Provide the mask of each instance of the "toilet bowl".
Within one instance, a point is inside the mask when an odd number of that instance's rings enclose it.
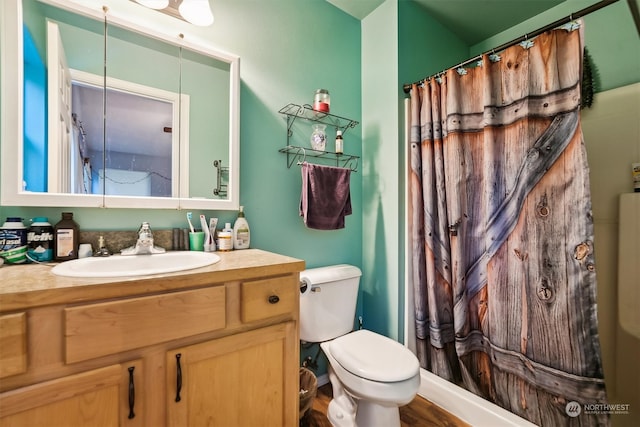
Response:
[[[320,345],[329,362],[329,375],[333,390],[333,399],[329,406],[328,416],[332,424],[339,427],[354,426],[374,426],[389,427],[400,426],[398,407],[409,403],[416,395],[420,382],[418,361],[410,351],[395,341],[367,330],[359,330]]]
[[[412,352],[396,341],[368,330],[352,331],[360,276],[361,272],[356,266],[338,265],[306,270],[301,273],[300,339],[307,342],[320,342],[321,347],[329,362],[328,374],[333,388],[333,396],[328,409],[329,420],[335,427],[395,427],[400,426],[399,406],[409,403],[416,395],[420,381],[418,360]]]

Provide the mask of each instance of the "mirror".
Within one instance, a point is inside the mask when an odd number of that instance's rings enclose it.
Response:
[[[150,26],[155,12],[132,2],[110,6],[106,14],[94,2],[94,9],[71,1],[53,0],[4,0],[2,4],[2,143],[2,203],[6,205],[37,206],[83,206],[209,209],[236,210],[239,203],[239,58],[189,40],[189,36],[170,36]],[[35,84],[31,84],[34,68],[39,69]],[[135,17],[149,26],[133,25]],[[32,98],[33,86],[41,97]],[[40,141],[32,142],[34,132]],[[42,99],[49,99],[46,109]],[[41,82],[48,77],[48,86]],[[67,68],[55,66],[65,63]]]

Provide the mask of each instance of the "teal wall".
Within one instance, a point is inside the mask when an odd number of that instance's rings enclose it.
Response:
[[[363,267],[364,273],[361,285],[364,328],[399,339],[401,317],[397,314],[403,294],[400,290],[399,257],[402,252],[399,229],[400,207],[398,196],[402,192],[397,128],[399,120],[398,113],[397,80],[398,37],[397,0],[388,0],[362,21],[362,40],[363,170],[363,223],[365,231],[363,235]]]
[[[267,2],[256,0],[217,0],[212,3],[216,22],[209,28],[194,28],[193,32],[219,49],[239,55],[241,59],[240,204],[244,206],[252,231],[252,246],[304,259],[309,267],[345,262],[360,266],[362,249],[362,173],[353,173],[351,181],[353,215],[346,217],[346,229],[335,231],[319,231],[306,229],[298,215],[301,182],[299,166],[287,169],[285,156],[277,151],[286,144],[286,122],[277,111],[289,102],[311,103],[316,88],[328,88],[331,94],[332,112],[361,122],[360,97],[360,22],[324,1],[316,0],[271,0]],[[153,228],[187,227],[185,211],[136,209],[0,207],[0,217],[19,216],[26,219],[42,215],[48,216],[52,222],[58,221],[62,211],[71,210],[83,230],[136,230],[141,221],[150,221]],[[345,133],[345,152],[361,155],[361,125]],[[236,212],[197,212],[193,215],[204,213],[208,216],[218,216],[222,222],[235,220]],[[306,145],[311,131],[299,126],[296,144]],[[211,173],[203,171],[200,179],[214,183],[215,178]]]
[[[409,0],[388,0],[362,21],[363,153],[365,164],[363,212],[363,264],[364,268],[362,309],[365,327],[398,339],[403,340],[404,298],[404,241],[401,237],[405,226],[404,197],[404,118],[402,85],[423,79],[480,53],[487,51],[596,3],[596,0],[570,0],[525,22],[473,46],[468,46],[451,31],[444,27],[416,2]],[[620,1],[585,17],[585,43],[595,63],[600,91],[640,81],[640,42],[626,1]],[[397,78],[396,86],[392,88],[390,83]],[[392,95],[387,90],[395,91]]]
[[[627,85],[640,81],[640,41],[638,31],[635,27],[627,0],[621,0],[597,11],[584,16],[584,43],[595,65],[596,75],[597,91],[603,91]],[[495,47],[556,21],[564,18],[597,2],[596,0],[573,0],[564,2],[553,8],[503,32],[470,47],[469,57],[487,51]],[[632,0],[639,4],[638,0]]]
[[[301,258],[311,267],[345,262],[362,267],[364,273],[358,311],[364,318],[364,327],[402,340],[404,327],[404,185],[403,84],[416,81],[578,10],[594,1],[570,0],[550,11],[474,46],[467,46],[411,0],[388,0],[361,22],[322,0],[216,0],[212,2],[216,21],[212,27],[196,30],[199,34],[221,49],[241,56],[241,201],[252,229],[252,246]],[[311,103],[314,90],[322,87],[330,90],[332,112],[360,121],[361,125],[345,133],[345,152],[362,155],[359,172],[352,174],[351,186],[354,211],[347,219],[345,230],[325,232],[305,229],[297,213],[300,191],[300,170],[295,166],[287,170],[284,155],[276,151],[286,143],[285,120],[276,112],[288,102]],[[625,0],[586,18],[586,41],[600,72],[603,90],[640,80],[638,41]],[[135,230],[143,219],[157,228],[185,227],[185,211],[134,209],[25,208],[0,206],[0,217],[17,216],[28,218],[43,214],[56,221],[62,210],[73,210],[81,227],[87,230]],[[220,217],[222,222],[234,220],[234,212],[202,212]],[[298,144],[305,144],[308,131],[298,127],[295,132]],[[615,33],[621,38],[610,41]]]

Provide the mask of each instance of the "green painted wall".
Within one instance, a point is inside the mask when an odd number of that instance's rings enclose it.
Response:
[[[597,0],[571,0],[476,45],[468,46],[432,17],[414,0],[387,0],[384,5],[363,20],[363,133],[363,149],[365,161],[376,161],[379,152],[383,154],[377,167],[368,166],[369,170],[379,171],[379,164],[385,164],[385,172],[378,172],[383,179],[397,174],[400,187],[379,191],[374,181],[380,177],[365,177],[365,205],[376,197],[388,204],[394,204],[398,207],[399,219],[385,222],[376,220],[383,217],[367,207],[363,213],[364,232],[363,263],[365,271],[363,311],[366,327],[402,340],[403,304],[404,293],[403,286],[397,283],[404,283],[402,250],[404,242],[401,238],[383,242],[388,235],[402,234],[404,227],[403,197],[405,172],[403,168],[404,144],[404,122],[402,85],[423,79],[478,54],[510,41],[593,4]],[[626,1],[620,1],[585,17],[585,43],[595,63],[600,91],[622,86],[640,81],[640,41]],[[397,61],[397,72],[388,72],[389,82],[395,73],[398,78],[395,97],[372,103],[367,97],[372,92],[380,91],[380,82],[367,78],[367,69],[374,66],[378,46],[385,46],[378,39],[386,27],[393,28],[394,11],[382,7],[392,7],[388,4],[397,4],[398,49],[388,49],[393,54],[388,61]],[[373,138],[379,145],[369,143],[369,129],[384,128],[390,137],[396,131],[397,137]],[[367,55],[366,46],[371,46],[371,55]],[[390,117],[398,117],[397,124]],[[379,240],[386,244],[376,246]],[[399,152],[392,152],[396,146]]]
[[[363,263],[364,273],[361,285],[364,327],[397,339],[400,331],[398,311],[402,294],[398,285],[400,264],[397,259],[401,253],[399,228],[400,206],[398,195],[401,190],[398,136],[398,104],[397,91],[398,71],[397,67],[398,49],[398,7],[397,0],[388,0],[362,21],[362,65],[363,147],[363,227]]]
[[[194,32],[218,48],[239,55],[241,59],[241,200],[252,230],[252,246],[305,259],[309,267],[345,262],[360,266],[362,249],[362,173],[353,173],[351,182],[353,214],[346,219],[346,229],[335,231],[318,231],[306,229],[298,215],[301,181],[299,167],[286,168],[286,156],[276,151],[286,144],[286,124],[278,110],[289,102],[312,103],[314,91],[318,88],[328,88],[331,94],[332,112],[361,122],[360,97],[360,22],[324,1],[272,0],[268,2],[257,0],[217,0],[212,3],[216,22],[209,28],[194,28]],[[0,217],[17,216],[27,219],[41,215],[48,216],[51,222],[57,222],[62,211],[71,210],[83,230],[136,230],[141,221],[150,221],[153,228],[187,227],[185,211],[136,209],[55,208],[37,208],[0,206]],[[345,152],[361,154],[361,125],[345,133]],[[307,145],[311,130],[298,125],[295,144]],[[203,212],[208,216],[219,216],[222,222],[235,220],[236,212]],[[203,170],[200,178],[213,184],[215,177]]]
[[[638,31],[635,27],[627,0],[621,0],[592,13],[584,16],[584,43],[591,56],[597,72],[596,77],[597,91],[603,91],[627,85],[640,81],[640,40]],[[556,21],[564,18],[597,2],[593,0],[566,1],[551,9],[501,33],[470,47],[469,57],[487,51],[495,47]]]
[[[564,16],[593,2],[568,1],[527,23],[504,32],[475,46],[467,46],[410,0],[388,0],[361,22],[321,0],[216,0],[213,4],[216,21],[212,27],[198,30],[199,34],[221,49],[238,54],[241,58],[241,200],[252,228],[252,246],[302,258],[311,267],[346,262],[362,267],[364,273],[358,313],[364,315],[364,326],[402,341],[404,311],[403,273],[404,187],[403,84],[418,80]],[[361,125],[345,134],[345,151],[362,156],[359,171],[351,176],[353,211],[344,230],[327,232],[307,230],[296,213],[300,191],[300,170],[295,166],[287,170],[284,156],[276,151],[286,143],[285,121],[276,111],[289,102],[311,103],[314,90],[321,87],[331,90],[332,112],[360,121]],[[625,0],[586,18],[586,44],[592,52],[605,89],[639,80],[638,35],[631,23]],[[143,219],[158,228],[185,227],[184,211],[133,209],[72,209],[81,227],[90,230],[136,229]],[[46,215],[54,222],[65,208],[25,208],[0,206],[0,217]],[[234,221],[234,212],[206,212],[208,216],[217,215],[223,221]],[[309,130],[294,129],[299,144],[305,144]],[[600,60],[594,53],[603,49],[611,52],[611,58]],[[614,34],[620,34],[619,42],[605,41]]]
[[[469,55],[468,45],[461,40],[452,32],[435,19],[422,7],[414,1],[399,1],[399,69],[400,85],[417,81],[446,69],[467,59]]]

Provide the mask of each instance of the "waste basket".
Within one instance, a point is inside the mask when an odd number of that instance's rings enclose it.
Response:
[[[299,408],[299,416],[301,420],[313,405],[313,401],[317,393],[317,379],[314,373],[307,368],[301,367],[299,373],[300,371]]]

